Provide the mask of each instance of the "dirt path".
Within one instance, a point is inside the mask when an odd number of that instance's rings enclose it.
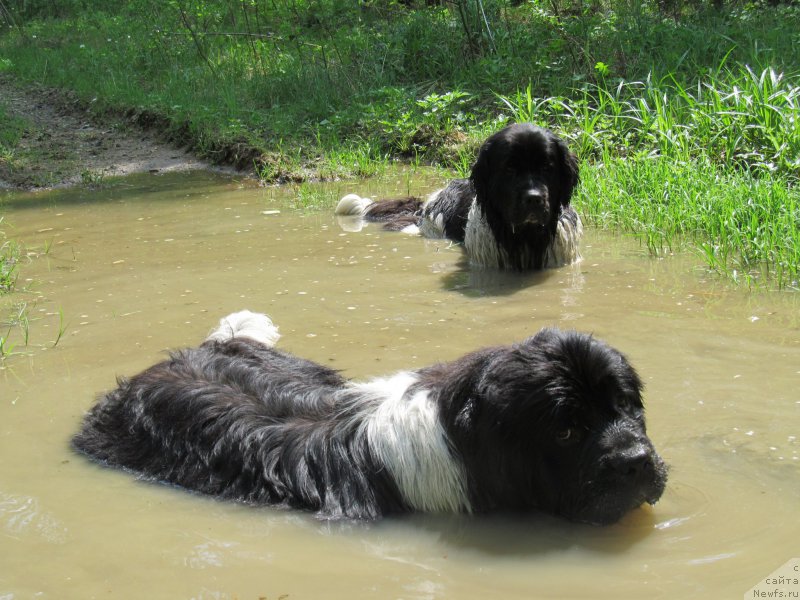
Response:
[[[159,141],[155,132],[147,132],[121,119],[101,123],[67,95],[53,90],[17,87],[10,79],[0,77],[0,106],[11,119],[18,121],[22,134],[17,145],[11,151],[0,154],[0,188],[23,189],[29,190],[67,186],[79,183],[97,183],[104,177],[143,172],[159,172],[210,168],[209,164],[196,158],[187,152]]]

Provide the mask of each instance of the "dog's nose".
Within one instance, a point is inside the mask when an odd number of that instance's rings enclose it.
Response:
[[[546,199],[544,194],[541,189],[535,188],[531,188],[526,191],[524,195],[525,200],[532,204],[537,205],[544,203]]]
[[[637,477],[644,473],[653,471],[653,464],[650,453],[646,448],[639,448],[632,451],[615,455],[611,463],[611,467],[620,475],[627,477]]]

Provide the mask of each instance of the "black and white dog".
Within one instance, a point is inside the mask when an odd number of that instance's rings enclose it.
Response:
[[[444,188],[433,193],[424,201],[414,198],[374,202],[351,193],[341,199],[335,211],[339,216],[358,216],[371,221],[384,221],[388,229],[417,233],[430,238],[446,238],[463,244],[468,260],[473,266],[517,270],[534,270],[565,265],[580,261],[579,242],[582,232],[582,224],[570,201],[579,178],[578,160],[562,140],[548,130],[528,124],[513,124],[492,135],[481,146],[469,179],[454,179]]]
[[[145,478],[167,482],[223,499],[309,509],[322,517],[370,519],[402,511],[482,513],[489,511],[540,511],[592,524],[611,524],[642,503],[656,503],[666,486],[666,468],[646,434],[639,377],[621,353],[586,334],[546,329],[518,344],[480,349],[455,361],[362,382],[347,381],[336,371],[272,348],[279,336],[269,317],[245,311],[227,316],[201,346],[174,352],[170,358],[129,379],[119,379],[117,389],[103,395],[87,415],[73,447],[105,465],[128,469]]]

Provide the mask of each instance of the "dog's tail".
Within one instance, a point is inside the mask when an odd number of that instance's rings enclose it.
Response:
[[[280,337],[278,329],[267,315],[244,310],[229,315],[221,319],[217,328],[209,334],[205,341],[225,341],[237,337],[248,337],[260,342],[269,347],[273,347]]]
[[[374,203],[373,199],[359,196],[356,194],[348,194],[340,199],[335,210],[335,215],[344,216],[358,216],[362,217],[366,215],[367,211]]]
[[[422,199],[414,197],[409,197],[376,201],[353,194],[348,194],[341,199],[335,210],[335,214],[341,216],[357,216],[369,221],[384,223],[385,229],[410,233],[418,233],[417,227],[421,218]]]

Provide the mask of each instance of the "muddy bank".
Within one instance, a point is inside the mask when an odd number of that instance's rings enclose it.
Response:
[[[98,118],[82,103],[65,92],[44,88],[19,86],[10,77],[0,77],[0,104],[9,119],[17,122],[21,135],[15,147],[0,156],[0,188],[30,190],[61,187],[77,184],[93,184],[101,182],[104,177],[125,175],[135,173],[220,168],[200,159],[187,150],[164,141],[156,128],[143,128],[134,119],[108,115]]]

